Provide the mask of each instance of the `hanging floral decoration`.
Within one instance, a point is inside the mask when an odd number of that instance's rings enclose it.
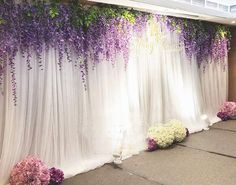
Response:
[[[196,61],[198,62],[199,66],[203,63],[208,63],[209,61],[224,62],[228,52],[230,48],[230,42],[231,36],[230,32],[229,27],[223,25],[217,24],[201,21],[175,17],[165,16],[156,15],[156,19],[164,25],[170,31],[179,33],[179,37],[180,43],[184,45],[186,54],[189,59],[196,57]]]
[[[162,24],[172,31],[178,32],[180,36],[180,44],[184,44],[186,54],[189,58],[196,57],[199,66],[210,58],[214,61],[221,61],[227,54],[229,47],[229,41],[230,37],[229,30],[226,26],[198,21],[150,14],[120,7],[107,5],[93,6],[82,5],[73,0],[67,4],[60,3],[60,0],[52,0],[46,3],[43,1],[33,1],[28,4],[26,0],[19,4],[14,3],[14,0],[0,0],[0,86],[2,85],[8,68],[10,69],[13,99],[15,104],[17,103],[16,62],[15,58],[17,53],[21,53],[25,60],[29,71],[32,69],[32,56],[37,56],[38,67],[43,70],[45,61],[42,58],[42,53],[50,48],[54,48],[58,54],[58,68],[63,70],[63,61],[64,57],[79,69],[81,73],[83,83],[86,84],[86,79],[88,67],[88,61],[92,61],[94,68],[99,63],[105,60],[109,62],[115,66],[116,56],[121,56],[125,63],[126,67],[129,59],[129,52],[130,42],[133,36],[144,32],[149,19],[155,18]],[[72,54],[78,57],[72,59]]]

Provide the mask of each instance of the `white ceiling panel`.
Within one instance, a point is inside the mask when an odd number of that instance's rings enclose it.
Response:
[[[218,4],[232,5],[236,5],[236,0],[210,0],[213,2],[220,3]]]
[[[214,22],[231,25],[236,25],[236,0],[87,0],[94,2],[111,4],[134,8],[140,10],[149,12],[175,16],[178,17],[184,17],[193,19],[204,20]],[[235,12],[231,11],[234,7]],[[235,7],[232,5],[235,4]]]

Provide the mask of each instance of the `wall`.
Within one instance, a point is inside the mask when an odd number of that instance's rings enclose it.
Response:
[[[229,53],[229,100],[232,101],[236,101],[236,27],[232,28],[232,36],[231,45],[231,49]]]

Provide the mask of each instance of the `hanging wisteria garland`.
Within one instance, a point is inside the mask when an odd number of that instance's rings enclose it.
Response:
[[[126,66],[129,59],[129,45],[133,33],[137,34],[143,32],[150,18],[155,18],[160,23],[164,25],[171,31],[175,31],[179,33],[181,44],[185,46],[186,55],[190,58],[195,56],[199,65],[210,58],[214,61],[224,60],[229,48],[230,33],[228,27],[221,25],[186,19],[165,16],[155,15],[115,6],[101,5],[103,6],[83,6],[75,1],[67,4],[60,3],[54,0],[50,3],[46,3],[42,1],[34,1],[30,3],[24,2],[17,4],[12,0],[5,1],[1,0],[0,3],[0,86],[2,85],[6,74],[7,65],[9,66],[11,75],[12,91],[15,105],[17,101],[16,84],[16,63],[15,58],[18,51],[24,56],[28,66],[28,70],[32,69],[31,58],[34,53],[37,57],[38,65],[40,69],[44,68],[41,55],[43,51],[52,48],[56,49],[59,57],[58,62],[59,69],[63,68],[63,57],[66,56],[68,61],[79,68],[82,76],[83,83],[86,84],[86,79],[88,64],[87,65],[88,58],[93,60],[93,68],[100,62],[106,60],[115,65],[115,59],[117,55],[122,55]],[[73,61],[70,53],[75,53],[77,58]]]
[[[206,63],[210,60],[218,62],[220,61],[224,62],[228,52],[230,48],[230,42],[231,36],[229,27],[223,25],[200,21],[195,21],[195,20],[172,17],[156,15],[156,19],[167,27],[169,31],[175,31],[179,33],[180,40],[180,44],[184,44],[186,54],[189,59],[196,56],[196,60],[200,66],[202,63]]]

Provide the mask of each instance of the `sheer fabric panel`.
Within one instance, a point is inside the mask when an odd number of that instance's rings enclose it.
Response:
[[[148,127],[154,124],[161,123],[173,118],[182,120],[192,133],[206,128],[212,123],[217,121],[215,116],[219,105],[227,99],[227,72],[222,65],[213,62],[204,70],[198,67],[194,58],[190,61],[186,58],[183,46],[179,45],[177,34],[162,31],[162,38],[157,39],[150,28],[142,37],[137,37],[133,40],[130,52],[130,60],[126,69],[122,57],[118,55],[115,66],[107,61],[102,62],[93,69],[93,60],[89,61],[86,90],[82,82],[80,70],[73,64],[64,59],[62,70],[59,70],[58,61],[58,52],[52,49],[43,54],[43,70],[38,68],[37,59],[34,55],[32,63],[33,69],[29,71],[23,57],[19,53],[16,58],[18,105],[13,105],[11,90],[10,69],[6,70],[8,74],[4,84],[4,91],[0,98],[0,185],[4,185],[7,181],[11,168],[20,160],[28,155],[35,155],[39,157],[49,165],[61,168],[67,177],[92,169],[112,160],[114,153],[119,153],[125,158],[138,153],[145,148],[145,138]],[[206,113],[208,120],[200,119]]]

